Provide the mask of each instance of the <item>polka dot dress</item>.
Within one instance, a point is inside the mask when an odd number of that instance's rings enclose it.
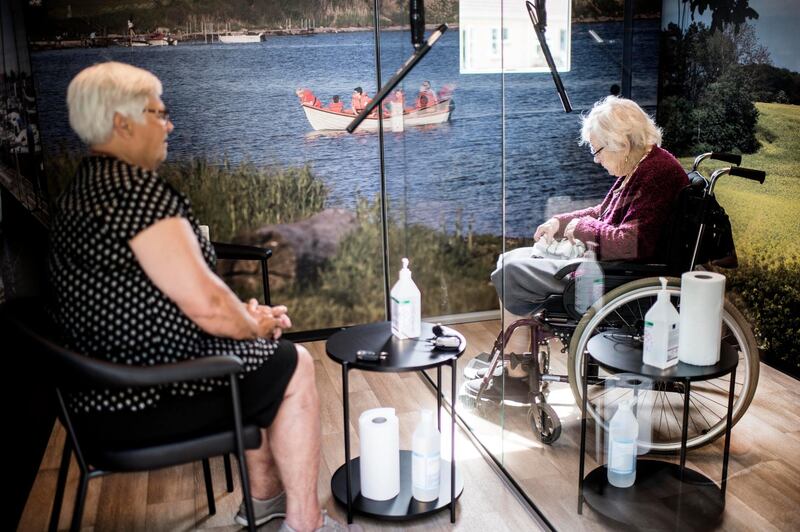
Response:
[[[244,361],[245,374],[260,367],[276,350],[277,342],[270,340],[236,340],[213,336],[204,332],[153,284],[138,263],[128,243],[138,233],[161,220],[172,217],[182,217],[188,219],[199,241],[204,258],[213,270],[216,260],[212,244],[202,236],[187,199],[154,173],[107,156],[93,156],[83,160],[73,181],[58,201],[53,221],[48,269],[55,296],[53,314],[65,333],[67,346],[83,354],[116,363],[143,366],[168,363],[214,355],[237,355]],[[189,396],[229,384],[226,379],[205,379],[199,381],[154,387],[119,390],[91,389],[70,394],[68,401],[73,411],[82,413],[95,412],[136,411],[155,407],[165,394]]]

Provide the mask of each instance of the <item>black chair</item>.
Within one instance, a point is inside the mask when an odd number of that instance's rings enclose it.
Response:
[[[212,242],[216,255],[218,259],[240,261],[240,260],[257,261],[260,263],[260,267],[262,279],[263,297],[263,303],[266,305],[271,305],[271,298],[269,284],[269,278],[268,261],[272,255],[271,249],[232,243]],[[225,454],[223,458],[226,478],[226,488],[229,493],[234,491],[232,472],[232,467],[229,454]],[[210,468],[206,468],[206,464],[204,462],[204,471],[208,470],[208,484],[211,484],[210,475]]]
[[[255,529],[252,502],[250,495],[244,450],[260,447],[261,441],[260,426],[243,424],[238,389],[238,373],[242,372],[243,362],[236,356],[217,356],[147,367],[116,364],[91,358],[62,348],[53,341],[55,328],[49,319],[40,300],[33,298],[21,298],[4,303],[0,316],[14,336],[10,340],[19,356],[35,357],[45,368],[58,405],[58,417],[68,433],[63,450],[49,530],[57,529],[71,456],[74,451],[80,470],[79,484],[70,529],[77,532],[80,528],[89,479],[115,472],[130,472],[157,469],[202,460],[210,515],[216,513],[208,457],[233,453],[237,454],[250,531]],[[233,420],[231,430],[201,434],[191,438],[144,447],[107,449],[92,444],[91,439],[77,431],[65,402],[64,394],[71,389],[88,387],[121,388],[148,386],[226,376],[230,379]]]

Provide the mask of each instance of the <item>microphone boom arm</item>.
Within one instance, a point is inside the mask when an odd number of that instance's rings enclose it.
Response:
[[[530,0],[526,0],[526,6],[535,32],[543,52],[564,110],[567,114],[573,110],[568,96],[556,67],[544,34],[546,22],[544,8],[544,0],[534,0],[536,7]],[[542,16],[540,20],[540,13]]]

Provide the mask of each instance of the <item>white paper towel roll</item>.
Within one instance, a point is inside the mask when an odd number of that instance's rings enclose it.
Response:
[[[361,496],[379,501],[391,499],[399,494],[400,486],[399,439],[399,424],[394,408],[377,408],[363,412],[359,418],[360,456],[360,474]]]
[[[679,361],[689,364],[701,366],[713,365],[719,362],[723,305],[725,289],[725,277],[718,273],[694,271],[682,274],[679,332]]]

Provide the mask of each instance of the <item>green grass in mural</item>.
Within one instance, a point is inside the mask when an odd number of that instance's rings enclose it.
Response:
[[[757,107],[760,113],[757,132],[761,147],[756,153],[743,155],[741,166],[763,170],[768,174],[764,185],[738,177],[724,176],[718,183],[716,191],[719,201],[731,218],[738,253],[745,261],[749,257],[765,255],[784,258],[789,261],[797,261],[800,257],[800,232],[796,214],[800,200],[800,106],[768,103],[757,103]],[[691,166],[692,158],[682,158],[681,162],[687,168]],[[700,168],[707,176],[713,168],[705,166]]]
[[[234,165],[225,159],[221,164],[213,164],[205,159],[197,158],[164,165],[159,173],[171,184],[191,198],[195,215],[200,222],[213,228],[212,239],[225,242],[230,241],[241,232],[269,224],[289,223],[305,219],[324,209],[327,191],[323,183],[314,176],[309,166],[298,167],[258,166],[246,161]]]

